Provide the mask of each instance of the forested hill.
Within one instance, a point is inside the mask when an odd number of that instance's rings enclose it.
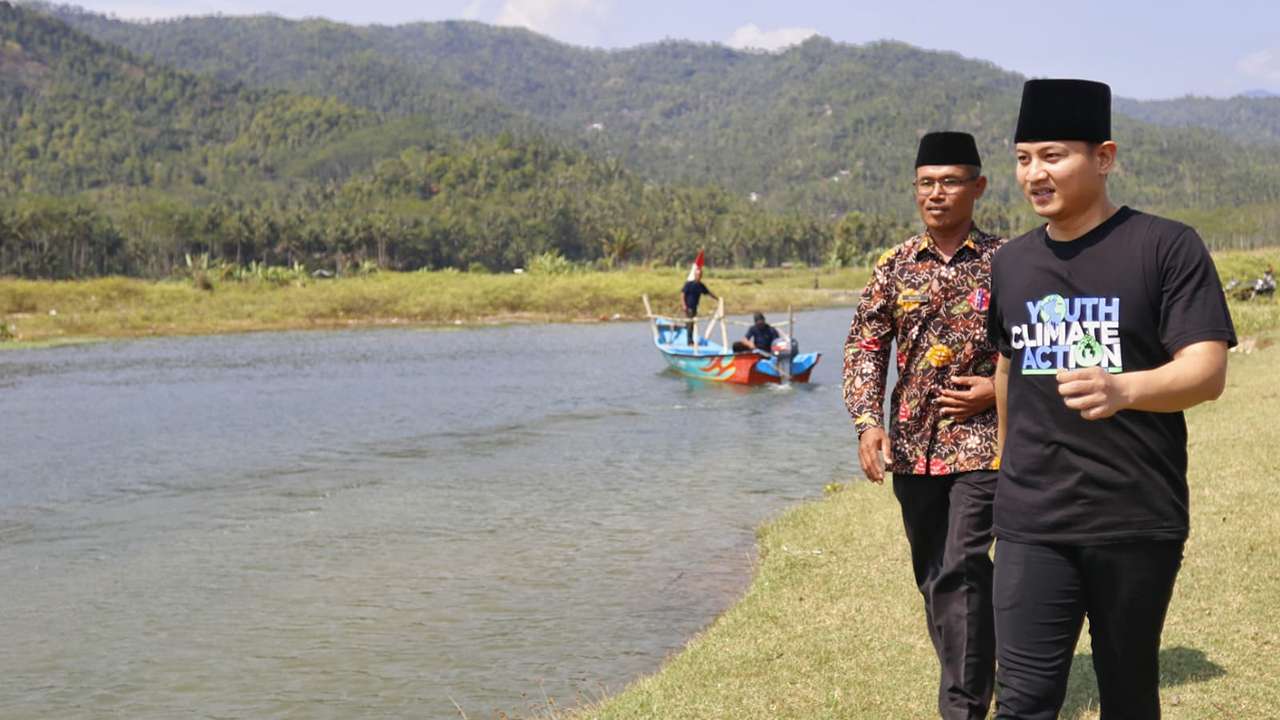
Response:
[[[917,136],[930,129],[949,128],[974,132],[994,172],[990,202],[1015,203],[1005,165],[1022,77],[985,62],[885,41],[857,47],[816,37],[781,54],[742,52],[715,45],[671,41],[617,52],[575,48],[526,31],[465,22],[359,27],[319,20],[293,21],[276,18],[197,18],[139,24],[122,22],[78,10],[47,8],[80,29],[182,68],[260,86],[334,95],[356,106],[412,115],[433,92],[500,106],[598,154],[619,156],[627,166],[657,180],[716,184],[744,196],[755,192],[764,207],[824,217],[853,210],[910,217],[903,195]],[[1222,133],[1237,132],[1257,142],[1276,134],[1264,112],[1211,130],[1156,126],[1118,116],[1115,123],[1124,169],[1113,186],[1117,199],[1159,210],[1251,205],[1276,201],[1280,150],[1234,141]],[[476,125],[443,117],[440,122],[456,131],[475,130]],[[392,78],[405,92],[384,92]]]
[[[182,270],[187,256],[228,273],[254,266],[437,268],[489,269],[683,262],[704,246],[713,265],[860,263],[904,236],[915,223],[908,183],[917,136],[943,126],[973,130],[983,143],[993,187],[979,209],[979,224],[1004,235],[1035,223],[1024,201],[1012,195],[1008,142],[1021,78],[987,64],[886,42],[858,48],[815,38],[783,54],[767,55],[687,43],[666,43],[620,52],[579,50],[530,33],[469,23],[422,24],[397,28],[353,28],[326,22],[217,18],[134,25],[61,10],[81,27],[108,29],[133,48],[139,39],[160,43],[139,53],[88,35],[49,15],[0,1],[0,276],[71,277],[109,273],[161,276]],[[1112,182],[1116,199],[1193,221],[1211,243],[1264,239],[1280,230],[1280,166],[1271,150],[1241,145],[1207,130],[1162,128],[1121,118],[1122,166]]]
[[[1147,122],[1174,127],[1199,127],[1213,129],[1240,141],[1275,146],[1274,153],[1280,156],[1280,96],[1258,94],[1254,96],[1238,96],[1226,99],[1191,97],[1166,100],[1144,101],[1117,99],[1115,106],[1118,111]]]
[[[853,214],[840,224],[802,216],[772,214],[717,187],[662,187],[628,171],[617,160],[603,159],[535,137],[459,138],[436,132],[420,115],[392,118],[334,100],[224,83],[214,78],[176,71],[84,35],[55,19],[0,1],[0,276],[65,278],[101,274],[165,276],[193,261],[210,272],[237,273],[247,267],[294,266],[343,270],[368,264],[404,270],[451,267],[501,270],[523,265],[563,269],[567,263],[684,262],[703,246],[714,264],[859,262],[888,238],[906,231],[886,220]]]
[[[0,2],[0,124],[5,142],[0,147],[0,189],[64,195],[86,190],[114,187],[156,187],[252,193],[257,183],[275,181],[300,159],[380,123],[374,114],[330,98],[316,98],[222,82],[206,77],[177,71],[77,33],[59,21]],[[423,128],[413,140],[422,142],[433,133]]]
[[[363,108],[406,115],[429,115],[461,136],[537,129],[537,124],[505,105],[468,88],[458,79],[441,73],[427,74],[378,49],[383,38],[323,20],[291,21],[272,16],[234,18],[209,17],[141,24],[120,21],[74,7],[31,2],[21,4],[59,19],[101,41],[118,45],[183,70],[201,73],[227,83],[243,82],[256,87],[284,89],[305,95],[336,96]]]

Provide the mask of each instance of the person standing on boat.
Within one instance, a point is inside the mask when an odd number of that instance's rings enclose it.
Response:
[[[681,290],[683,307],[686,317],[690,320],[686,325],[686,336],[689,345],[695,345],[694,330],[694,324],[693,320],[696,316],[700,299],[704,294],[718,300],[718,297],[713,294],[701,280],[704,261],[704,251],[700,250],[690,270],[688,277]]]
[[[1083,619],[1088,616],[1102,718],[1159,719],[1159,655],[1162,630],[1189,530],[1187,430],[1182,411],[1218,397],[1225,387],[1228,348],[1237,338],[1213,261],[1197,232],[1184,224],[1115,205],[1108,198],[1107,177],[1116,170],[1118,149],[1111,135],[1110,87],[1094,81],[1041,79],[1025,82],[1014,140],[1017,183],[1033,208],[1047,223],[1009,242],[994,256],[988,334],[1000,352],[996,380],[1002,455],[994,512],[996,543],[994,592],[998,661],[997,717],[1009,720],[1050,720],[1059,716]]]
[[[843,395],[859,437],[859,462],[868,480],[882,484],[886,469],[893,474],[893,491],[899,501],[917,586],[923,597],[927,628],[940,664],[938,709],[945,720],[985,719],[993,693],[995,647],[991,589],[992,502],[995,489],[997,422],[992,378],[998,353],[986,336],[991,259],[1002,240],[975,227],[973,209],[987,185],[973,136],[958,132],[934,132],[921,137],[915,162],[914,198],[925,231],[886,251],[879,259],[854,316],[844,349]],[[896,343],[898,380],[892,394],[890,432],[885,431],[883,404],[892,344]]]

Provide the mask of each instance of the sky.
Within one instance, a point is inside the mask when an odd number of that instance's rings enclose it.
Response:
[[[618,49],[673,38],[777,51],[816,33],[847,44],[892,39],[929,49],[952,51],[1034,77],[1081,77],[1109,82],[1117,95],[1147,100],[1195,95],[1223,97],[1254,89],[1280,93],[1280,3],[1273,0],[1060,0],[1040,3],[1008,0],[875,1],[863,0],[466,0],[365,0],[355,3],[345,0],[60,0],[124,19],[156,19],[187,15],[245,15],[269,13],[291,18],[320,17],[353,24],[385,24],[460,19],[527,28],[575,45]]]

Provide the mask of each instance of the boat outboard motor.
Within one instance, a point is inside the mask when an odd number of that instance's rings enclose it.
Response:
[[[785,382],[790,382],[792,363],[798,352],[798,342],[792,337],[780,336],[770,345],[775,364],[781,379]]]

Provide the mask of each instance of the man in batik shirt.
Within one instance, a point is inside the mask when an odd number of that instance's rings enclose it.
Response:
[[[992,256],[1002,241],[977,229],[972,220],[974,204],[987,187],[976,145],[968,133],[938,132],[922,137],[916,158],[915,201],[926,231],[889,250],[879,259],[856,312],[845,347],[844,396],[858,433],[860,464],[868,479],[882,484],[885,470],[892,472],[894,492],[900,503],[916,581],[924,600],[928,630],[940,663],[939,712],[944,719],[985,719],[993,694],[994,632],[991,597],[992,566],[988,553],[992,540],[992,505],[995,487],[997,421],[992,380],[997,352],[985,336]],[[891,349],[895,341],[898,378],[891,401],[891,430],[886,434],[882,411]]]

